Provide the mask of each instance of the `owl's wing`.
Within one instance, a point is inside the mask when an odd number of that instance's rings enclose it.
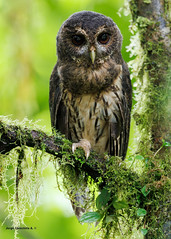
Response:
[[[117,106],[119,110],[115,115],[116,121],[115,123],[110,123],[110,154],[115,156],[119,156],[123,158],[124,159],[126,155],[128,145],[130,126],[130,117],[132,102],[132,90],[129,72],[127,65],[124,62],[123,66],[122,79],[121,77],[122,83],[122,100],[120,96],[116,94],[118,101]]]
[[[63,102],[62,97],[63,89],[57,69],[57,64],[56,64],[52,72],[50,79],[50,86],[49,101],[50,113],[51,119],[51,123],[52,127],[58,130],[63,134],[65,134],[66,138],[68,138],[68,112]],[[71,203],[76,215],[78,218],[79,219],[84,211],[85,211],[81,206],[77,206],[77,204],[80,205],[82,205],[84,200],[84,197],[78,192],[75,196],[75,198],[73,202],[71,199]]]
[[[50,79],[50,86],[49,101],[50,113],[51,119],[51,123],[52,127],[58,130],[67,137],[68,137],[68,115],[67,110],[62,100],[62,95],[63,91],[62,86],[59,75],[58,74],[57,68],[57,64],[56,64],[52,72]]]

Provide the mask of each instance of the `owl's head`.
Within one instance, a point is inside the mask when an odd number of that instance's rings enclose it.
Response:
[[[60,29],[57,36],[57,50],[58,60],[66,61],[72,61],[79,65],[83,64],[88,66],[92,66],[94,67],[107,61],[109,57],[115,58],[120,54],[122,42],[122,36],[117,26],[112,19],[101,14],[89,11],[83,11],[81,12],[75,13],[68,18],[63,24]]]

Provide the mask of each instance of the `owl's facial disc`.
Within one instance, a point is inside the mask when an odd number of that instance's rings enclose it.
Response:
[[[73,47],[71,52],[71,56],[74,61],[78,64],[82,64],[83,62],[85,65],[85,59],[89,67],[91,63],[93,68],[100,65],[106,60],[106,56],[108,56],[109,55],[107,51],[109,48],[111,44],[112,34],[113,33],[104,27],[99,29],[98,29],[96,33],[92,32],[88,34],[83,28],[79,27],[78,27],[72,32],[68,31],[68,34]]]

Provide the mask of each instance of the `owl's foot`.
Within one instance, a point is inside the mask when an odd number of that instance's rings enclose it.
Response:
[[[80,147],[84,150],[86,158],[87,159],[89,157],[90,153],[91,145],[89,141],[85,139],[81,139],[78,143],[73,143],[72,146],[72,152],[75,153],[73,152],[77,149],[76,148]]]

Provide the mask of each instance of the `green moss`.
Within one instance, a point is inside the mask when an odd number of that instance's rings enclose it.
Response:
[[[39,194],[42,183],[41,175],[45,167],[47,167],[47,162],[50,158],[45,157],[42,151],[35,149],[27,148],[25,145],[25,140],[22,134],[21,136],[19,130],[16,132],[20,138],[21,146],[16,148],[12,150],[7,154],[0,154],[1,170],[1,184],[0,188],[6,190],[8,194],[8,202],[7,206],[8,216],[7,218],[11,220],[12,224],[11,226],[15,228],[25,225],[24,221],[29,206],[32,210],[33,199],[34,197],[34,206],[36,209]],[[30,122],[28,120],[24,120],[24,122],[12,121],[5,117],[0,118],[8,124],[18,125],[16,126],[21,127],[28,125],[35,129],[39,129],[36,123]],[[18,231],[16,228],[14,231],[14,238],[18,238]]]
[[[153,37],[154,35],[158,36],[158,24],[153,22],[146,18],[142,17],[136,17],[136,23],[134,23],[134,31],[138,31],[132,38],[130,47],[127,49],[131,51],[131,54],[137,57],[129,64],[132,69],[132,77],[136,78],[136,83],[137,85],[135,94],[137,103],[133,113],[133,115],[140,130],[138,133],[140,138],[144,145],[148,146],[146,151],[152,146],[152,142],[149,144],[152,138],[153,133],[155,126],[159,125],[165,127],[168,125],[168,118],[166,114],[168,103],[167,104],[169,92],[168,94],[170,79],[166,77],[168,65],[168,55],[163,42],[163,39],[158,40]],[[157,147],[161,146],[159,144]]]
[[[147,4],[150,4],[151,2],[151,0],[144,0],[143,2]]]
[[[149,233],[154,234],[152,224],[158,227],[156,218],[153,214],[162,204],[164,205],[166,198],[169,185],[169,181],[164,170],[168,162],[160,163],[159,159],[154,159],[154,155],[148,156],[132,156],[133,160],[128,159],[123,162],[119,157],[110,157],[106,155],[103,160],[97,161],[98,160],[90,161],[92,164],[96,163],[99,171],[103,172],[101,177],[98,178],[95,182],[83,173],[80,169],[78,174],[78,169],[75,171],[74,167],[65,163],[60,168],[64,177],[64,188],[66,188],[70,196],[74,201],[74,193],[80,193],[85,196],[85,191],[89,186],[89,197],[85,201],[85,205],[91,206],[91,210],[98,211],[95,205],[95,201],[97,197],[97,190],[101,190],[106,186],[111,194],[109,200],[104,208],[98,209],[102,216],[102,220],[97,229],[98,234],[95,234],[97,239],[100,232],[99,238],[118,238],[122,238],[131,238],[133,234],[140,238],[141,233],[139,229],[137,232],[136,228],[144,228],[144,222]],[[124,201],[129,207],[118,210],[113,207],[113,202],[116,198],[120,201]],[[137,217],[137,212],[138,208],[143,208],[147,211],[147,215],[141,218]],[[141,191],[144,187],[145,185],[150,191],[147,198]],[[163,235],[157,231],[158,238],[163,238]],[[148,225],[148,220],[150,217],[150,222]],[[77,161],[81,161],[78,157]],[[105,171],[101,170],[104,169],[105,164]]]
[[[132,11],[133,16],[133,20],[131,28],[134,30],[130,45],[128,49],[135,58],[129,64],[132,69],[132,77],[136,79],[136,83],[135,98],[137,102],[133,111],[133,116],[136,122],[137,128],[136,137],[138,142],[136,151],[145,157],[148,163],[143,171],[143,178],[139,178],[140,182],[150,188],[150,193],[147,197],[139,198],[144,200],[138,207],[145,208],[148,212],[145,221],[146,227],[148,230],[148,238],[166,238],[163,234],[165,221],[167,220],[167,211],[168,205],[165,203],[169,195],[170,178],[168,179],[170,164],[169,160],[170,156],[170,149],[166,147],[163,148],[162,141],[166,140],[170,141],[170,133],[169,133],[171,113],[169,111],[170,93],[169,93],[171,84],[170,65],[170,61],[169,52],[160,32],[159,23],[150,20],[144,17],[137,16],[137,11]]]
[[[98,208],[99,212],[103,215],[102,221],[97,230],[102,232],[99,238],[121,238],[132,238],[133,235],[137,235],[137,239],[141,234],[140,230],[136,230],[137,227],[141,229],[144,228],[144,223],[150,236],[150,233],[154,234],[153,229],[152,224],[158,227],[156,217],[152,216],[161,205],[165,203],[166,196],[168,196],[167,191],[169,187],[169,181],[166,175],[165,176],[165,171],[161,169],[164,165],[158,165],[159,160],[154,160],[153,157],[148,157],[148,159],[142,156],[135,156],[135,160],[132,166],[132,161],[126,160],[122,163],[120,158],[116,157],[111,157],[105,158],[106,171],[103,175],[103,180],[99,181],[104,183],[104,180],[110,194],[110,198],[105,207],[101,209]],[[113,207],[113,200],[124,202],[127,207],[122,209],[117,209]],[[144,208],[147,212],[146,216],[142,217],[137,217],[137,210],[140,208]],[[146,186],[149,191],[150,191],[148,195],[143,195],[142,190]],[[142,170],[137,174],[138,163]],[[163,234],[159,235],[159,232],[157,231],[158,238],[163,238]],[[150,217],[150,224],[148,224],[148,220]],[[98,168],[102,167],[100,164]],[[101,189],[101,183],[99,185]]]
[[[73,157],[71,150],[71,142],[65,139],[57,132],[56,139],[62,139],[63,144],[59,153],[63,158],[51,157],[51,161],[53,161],[56,171],[58,185],[61,190],[66,193],[72,201],[76,203],[75,196],[77,194],[84,196],[84,201],[83,206],[88,211],[98,212],[102,219],[96,228],[95,238],[131,238],[135,235],[137,239],[142,237],[141,229],[146,228],[149,234],[157,236],[156,238],[162,238],[162,228],[164,217],[160,217],[160,228],[155,214],[157,210],[166,203],[168,195],[169,181],[167,175],[167,170],[169,170],[169,151],[166,160],[161,160],[159,152],[165,147],[164,143],[161,149],[154,153],[145,151],[140,155],[133,155],[129,158],[123,161],[118,157],[111,157],[107,155],[99,159],[95,153],[91,154],[88,160],[84,158],[84,153],[81,149],[77,149]],[[7,190],[9,195],[8,206],[9,217],[13,222],[13,226],[20,226],[24,221],[24,217],[26,213],[26,206],[31,204],[34,195],[38,198],[41,181],[41,176],[42,170],[46,167],[49,160],[43,153],[36,149],[31,150],[25,147],[12,150],[9,155],[0,155],[1,159],[1,171],[2,187]],[[85,163],[95,167],[100,176],[95,180],[82,170]],[[105,205],[103,201],[97,204],[97,200],[99,193],[105,188],[108,193],[108,198]],[[14,181],[14,186],[12,190],[8,181],[9,167],[11,168]],[[142,216],[137,216],[138,209],[142,209],[146,211],[146,215]],[[18,169],[18,173],[18,185],[16,188],[16,173]],[[16,200],[16,194],[18,194],[18,200]],[[148,191],[146,195],[145,186]],[[17,238],[17,231],[15,231],[16,236]]]
[[[141,16],[138,16],[137,20],[136,18],[136,22],[139,28],[142,30],[142,27],[144,31],[144,28],[154,23],[154,22],[150,20],[147,18]]]
[[[129,1],[129,6],[133,21],[137,20],[136,19],[138,9],[137,6],[137,0],[129,0],[128,3]]]

